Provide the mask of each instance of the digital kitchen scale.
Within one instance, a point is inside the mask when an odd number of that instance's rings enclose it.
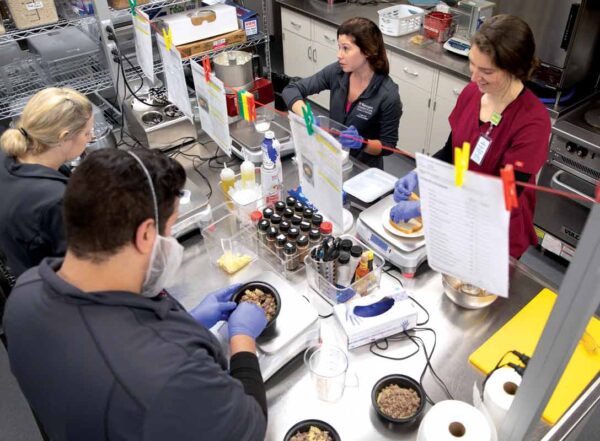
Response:
[[[274,336],[267,338],[260,337],[256,340],[259,363],[264,382],[268,379],[287,363],[307,348],[314,345],[318,342],[320,334],[320,324],[318,320],[318,312],[304,297],[283,278],[271,270],[252,277],[251,281],[262,281],[268,283],[277,289],[281,299],[281,310],[276,320]],[[229,351],[227,326],[224,322],[217,331],[217,335],[227,355]]]
[[[261,164],[263,157],[261,145],[264,138],[264,132],[258,132],[253,123],[241,119],[230,124],[230,135],[232,139],[232,152],[241,159],[247,159],[256,164]],[[276,138],[281,145],[280,154],[282,158],[294,153],[294,146],[289,125],[288,119],[283,117],[276,113],[268,129],[274,132]]]
[[[425,244],[425,240],[423,236],[416,238],[404,238],[393,235],[384,228],[382,224],[382,216],[384,212],[394,205],[393,195],[390,195],[360,213],[356,225],[356,231],[359,238],[379,252],[390,263],[400,269],[404,277],[413,278],[418,268],[427,259]]]

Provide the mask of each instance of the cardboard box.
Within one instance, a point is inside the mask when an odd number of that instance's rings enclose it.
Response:
[[[7,4],[17,29],[22,30],[44,25],[55,23],[59,20],[54,0],[7,0]]]
[[[238,30],[238,24],[235,7],[221,4],[214,5],[166,16],[160,20],[171,30],[173,44],[178,46],[214,37],[214,36]]]
[[[211,38],[177,46],[182,58],[190,58],[188,57],[199,55],[205,52],[218,49],[233,44],[237,44],[247,41],[246,34],[243,30],[239,30]]]
[[[239,28],[245,31],[248,37],[253,36],[258,34],[259,30],[259,21],[256,11],[251,10],[237,5],[236,10]]]

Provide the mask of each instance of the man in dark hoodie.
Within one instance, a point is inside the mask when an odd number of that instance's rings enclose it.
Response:
[[[179,197],[185,182],[185,171],[176,161],[154,151],[126,152],[112,149],[95,152],[86,158],[69,181],[64,198],[64,218],[67,240],[66,258],[47,258],[20,277],[8,301],[4,318],[11,368],[40,423],[52,440],[186,440],[209,439],[238,441],[263,440],[266,429],[266,397],[256,354],[255,340],[267,323],[262,308],[249,303],[236,304],[230,301],[235,286],[210,294],[189,313],[163,289],[171,283],[183,256],[183,249],[169,233],[178,213]],[[231,358],[228,363],[219,344],[207,328],[224,319],[228,319]]]

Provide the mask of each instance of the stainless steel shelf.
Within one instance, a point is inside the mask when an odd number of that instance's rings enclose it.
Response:
[[[4,20],[3,22],[6,32],[0,36],[0,46],[11,42],[26,39],[32,36],[46,33],[61,29],[70,26],[94,23],[96,19],[92,16],[79,17],[74,15],[66,18],[61,17],[57,23],[37,27],[25,30],[20,30],[16,28],[11,20]]]
[[[190,0],[150,0],[150,2],[144,5],[139,6],[145,13],[150,14],[161,9],[166,6],[172,6],[188,2]],[[110,7],[109,8],[111,15],[111,19],[115,20],[130,16],[130,12],[129,8],[121,9],[117,10]]]
[[[184,63],[189,63],[189,59],[193,59],[198,62],[207,54],[211,59],[215,56],[222,52],[233,50],[240,50],[249,48],[255,46],[259,44],[265,44],[269,42],[269,35],[260,33],[255,36],[249,37],[247,41],[242,43],[234,44],[225,46],[221,48],[207,51],[193,56],[188,59],[184,60]]]

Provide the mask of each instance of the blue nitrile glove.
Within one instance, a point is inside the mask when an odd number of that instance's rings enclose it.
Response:
[[[412,171],[396,181],[395,185],[394,194],[393,198],[395,202],[406,201],[410,197],[411,193],[415,190],[418,185],[418,177],[416,172]]]
[[[405,222],[415,217],[421,216],[420,201],[401,201],[393,207],[390,211],[390,218],[394,223]]]
[[[208,294],[190,313],[198,322],[208,328],[210,328],[215,325],[218,321],[227,320],[232,311],[236,308],[237,304],[234,302],[230,301],[231,297],[239,288],[242,284],[235,284],[230,286]]]
[[[255,339],[260,335],[267,325],[267,320],[264,310],[256,304],[248,302],[241,302],[231,314],[228,321],[229,333],[229,338],[230,338],[236,335],[246,335]]]
[[[360,149],[363,145],[363,138],[359,134],[356,128],[352,125],[340,133],[340,142],[342,147],[350,149]]]

